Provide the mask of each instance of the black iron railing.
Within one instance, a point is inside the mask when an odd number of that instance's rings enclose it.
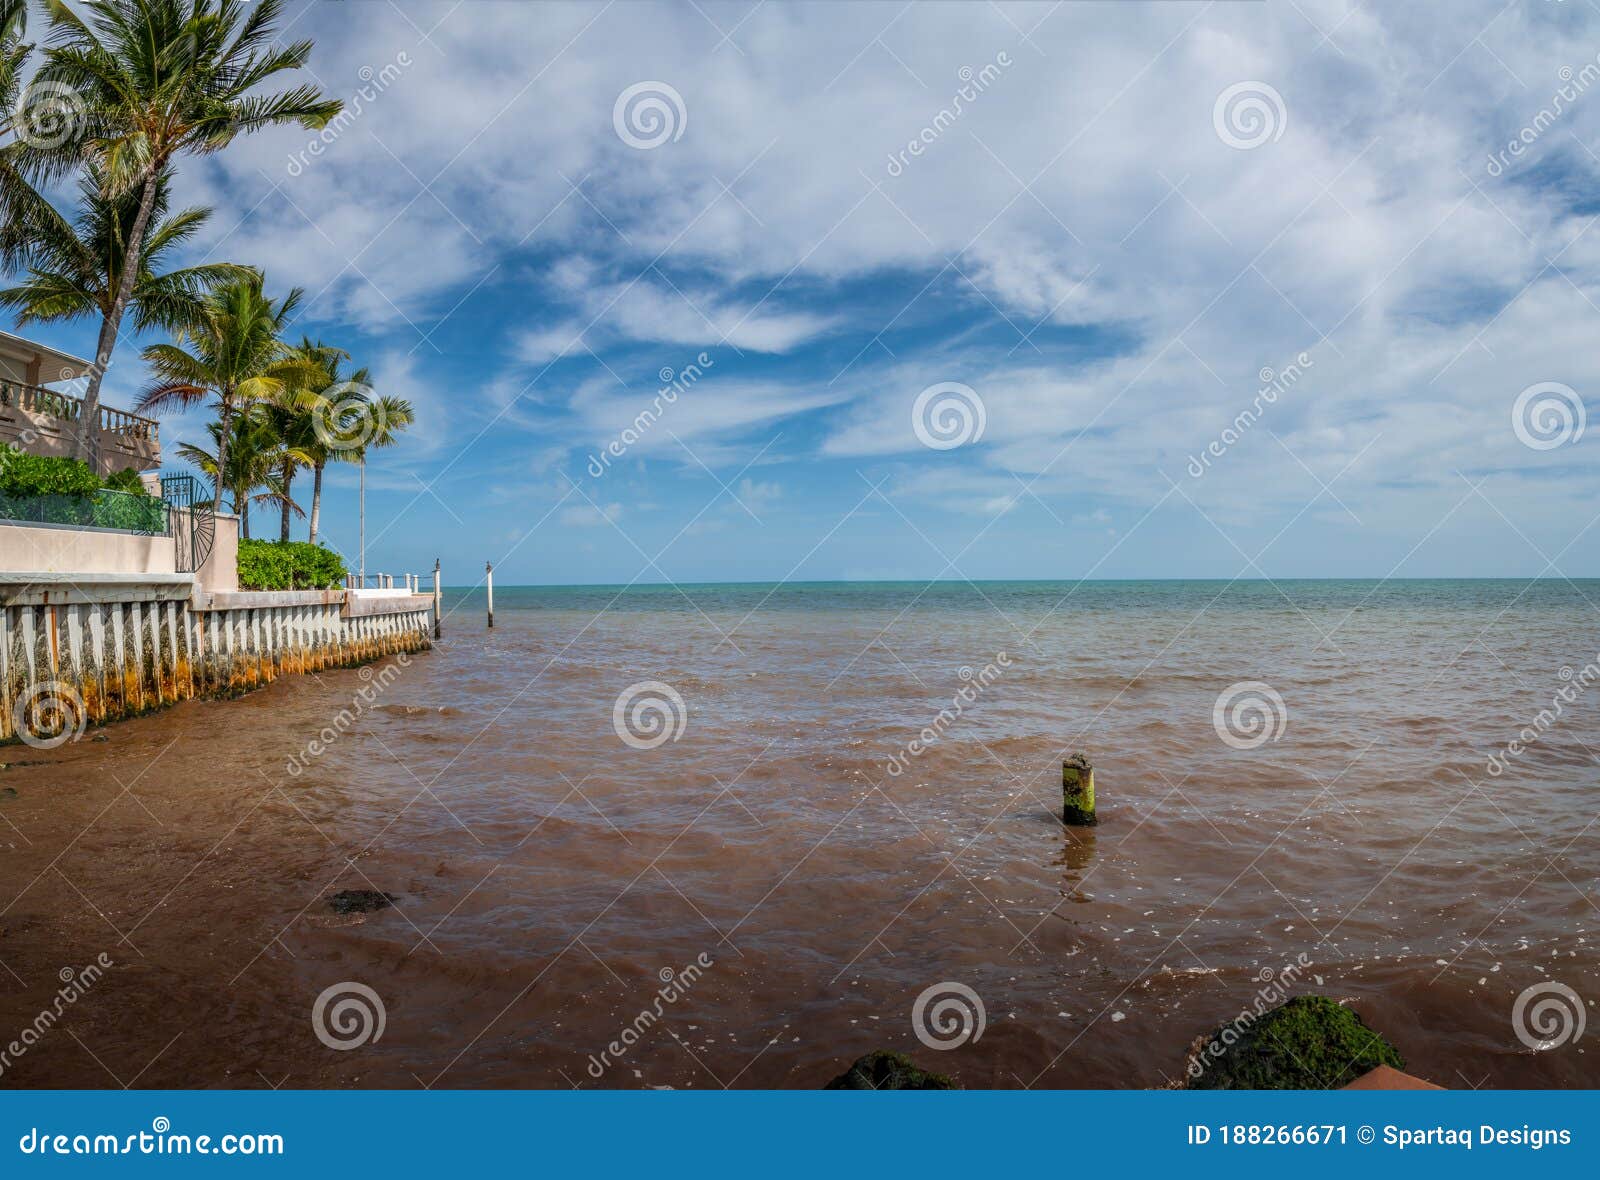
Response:
[[[167,475],[160,478],[162,499],[171,509],[172,529],[176,547],[176,572],[194,572],[199,570],[212,551],[215,535],[215,519],[213,509],[213,490],[192,475]]]

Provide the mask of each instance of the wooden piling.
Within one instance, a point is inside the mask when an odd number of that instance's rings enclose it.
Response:
[[[1063,761],[1063,801],[1062,818],[1064,823],[1073,826],[1093,826],[1097,824],[1093,767],[1083,753],[1078,753]]]
[[[486,562],[487,617],[487,625],[491,630],[494,625],[493,573],[491,563]]]
[[[436,558],[433,574],[433,613],[434,619],[433,632],[435,640],[440,638],[442,633],[441,616],[441,605],[442,601],[441,588],[441,568],[440,559]]]

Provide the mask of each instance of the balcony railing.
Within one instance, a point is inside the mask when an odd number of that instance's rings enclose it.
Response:
[[[80,420],[83,402],[81,398],[62,392],[14,382],[0,382],[0,408],[14,408],[71,422]],[[101,433],[126,439],[153,442],[158,440],[158,422],[142,416],[100,405],[98,409]]]

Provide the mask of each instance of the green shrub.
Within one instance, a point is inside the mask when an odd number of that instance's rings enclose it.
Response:
[[[97,494],[92,501],[92,524],[98,527],[120,529],[162,535],[167,530],[167,507],[162,499],[142,493],[121,492],[107,489]]]
[[[259,590],[330,589],[342,586],[346,571],[342,558],[336,553],[320,545],[301,542],[279,542],[260,540],[240,540],[238,555],[238,575],[241,588]]]
[[[40,456],[0,451],[0,518],[85,527],[101,527],[148,533],[166,532],[166,510],[161,499],[146,494],[137,472],[129,467],[102,482],[85,463],[66,458]]]
[[[134,494],[147,494],[140,473],[132,467],[127,467],[106,477],[103,482],[104,487],[114,490]]]
[[[90,496],[101,487],[101,481],[86,464],[72,459],[8,452],[0,456],[0,493],[12,497],[45,496]]]

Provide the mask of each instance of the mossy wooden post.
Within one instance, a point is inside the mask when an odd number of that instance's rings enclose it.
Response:
[[[1093,767],[1082,753],[1072,756],[1063,762],[1063,801],[1062,818],[1064,823],[1073,826],[1093,826],[1097,824]]]
[[[433,629],[434,639],[441,638],[441,570],[440,559],[436,558],[433,574]]]
[[[494,625],[493,575],[492,563],[486,562],[487,617],[487,625],[491,630]]]

